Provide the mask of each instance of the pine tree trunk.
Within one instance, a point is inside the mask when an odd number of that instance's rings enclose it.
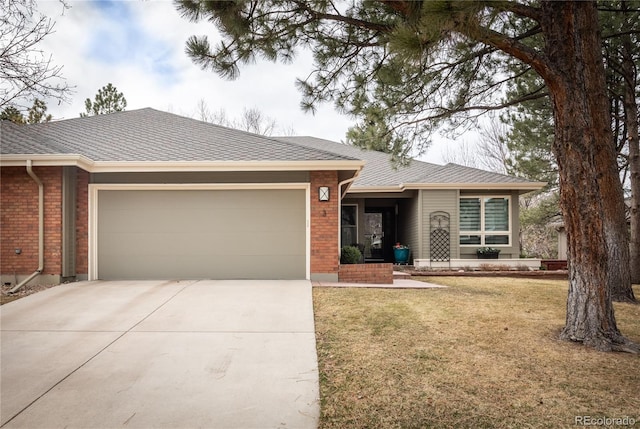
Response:
[[[634,118],[638,118],[637,106],[634,99],[635,115],[629,120],[628,129],[631,129],[631,122],[635,127],[635,138],[630,137],[629,144],[630,146],[629,153],[631,192],[630,211],[630,250],[631,282],[635,284],[640,284],[640,146],[638,135],[638,123]],[[631,115],[630,111],[627,115]]]
[[[555,136],[553,148],[559,166],[560,188],[560,202],[568,237],[569,271],[569,287],[566,322],[560,338],[583,343],[602,351],[634,349],[619,332],[616,324],[611,296],[612,284],[630,285],[628,236],[624,216],[624,203],[622,187],[617,172],[616,156],[610,125],[610,116],[597,13],[595,2],[570,1],[560,2],[546,0],[542,2],[542,30],[545,37],[545,49],[552,71],[545,79],[550,90],[554,110]]]
[[[630,253],[631,283],[640,284],[640,140],[638,126],[638,109],[635,92],[637,77],[632,55],[632,43],[629,34],[626,35],[621,36],[623,41],[622,58],[622,66],[624,82],[624,104],[625,118],[629,148],[629,158],[631,193],[630,216]],[[629,292],[622,291],[619,297],[614,294],[614,300],[620,300],[635,301],[632,288]]]

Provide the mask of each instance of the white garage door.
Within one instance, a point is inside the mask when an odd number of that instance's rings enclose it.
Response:
[[[97,278],[113,280],[118,279],[304,279],[306,275],[306,189],[277,189],[259,190],[244,189],[240,190],[97,190]]]

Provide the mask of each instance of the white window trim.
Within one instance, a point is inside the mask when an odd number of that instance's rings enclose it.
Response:
[[[356,203],[348,203],[346,204],[341,204],[340,219],[340,231],[339,244],[341,249],[342,247],[342,227],[343,229],[342,220],[342,210],[346,207],[348,206],[355,207],[355,235],[357,239],[359,236],[359,221],[358,204]]]
[[[463,195],[459,195],[458,206],[459,219],[460,217],[460,199],[472,199],[476,198],[480,200],[480,210],[481,208],[480,222],[482,229],[481,231],[462,231],[458,225],[459,236],[466,235],[479,235],[481,238],[481,244],[460,244],[458,239],[459,246],[466,248],[488,247],[503,248],[512,247],[513,243],[512,210],[512,198],[508,195]],[[485,220],[485,204],[484,199],[489,199],[491,198],[497,198],[506,199],[508,203],[508,231],[493,231],[487,232],[484,230]],[[509,243],[507,244],[485,244],[485,237],[488,235],[507,235]]]

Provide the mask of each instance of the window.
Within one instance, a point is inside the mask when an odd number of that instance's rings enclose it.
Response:
[[[357,225],[357,205],[343,205],[341,215],[341,247],[358,244]]]
[[[459,205],[460,219],[460,245],[477,246],[509,246],[511,234],[510,227],[510,197],[461,197]]]

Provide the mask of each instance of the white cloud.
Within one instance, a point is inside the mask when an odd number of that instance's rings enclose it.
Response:
[[[190,60],[184,52],[185,43],[188,37],[195,34],[216,37],[215,27],[209,23],[192,23],[181,17],[171,1],[105,2],[68,1],[70,8],[64,11],[58,1],[40,1],[39,10],[56,21],[55,33],[49,36],[42,45],[45,51],[52,54],[55,62],[64,66],[63,73],[69,84],[76,87],[71,104],[56,105],[50,101],[49,111],[58,119],[77,117],[84,109],[84,99],[93,97],[101,86],[111,83],[126,96],[129,110],[146,107],[151,107],[188,116],[195,115],[199,100],[203,99],[214,112],[223,108],[231,118],[239,116],[244,108],[256,107],[266,115],[275,119],[282,128],[294,128],[299,135],[313,135],[339,141],[352,123],[351,119],[334,111],[330,105],[321,106],[315,116],[301,112],[299,104],[302,97],[295,87],[296,78],[305,76],[311,68],[311,55],[301,54],[295,63],[287,65],[260,62],[242,67],[240,77],[233,81],[223,79],[213,72],[202,70]]]
[[[52,54],[54,63],[63,65],[63,73],[70,85],[76,87],[70,104],[49,101],[49,111],[57,119],[78,117],[84,110],[84,99],[94,97],[99,88],[111,82],[127,98],[128,110],[150,107],[187,116],[195,116],[199,100],[204,100],[213,112],[223,108],[229,118],[239,118],[243,109],[255,107],[266,115],[275,119],[282,129],[293,128],[298,135],[310,135],[337,141],[343,140],[347,129],[354,123],[350,117],[337,113],[331,105],[320,105],[315,115],[302,112],[300,105],[301,95],[295,87],[296,78],[305,78],[311,70],[312,60],[309,52],[301,52],[292,64],[276,64],[260,60],[242,67],[239,78],[231,82],[210,71],[203,71],[188,58],[184,51],[186,41],[190,35],[208,35],[213,42],[217,36],[216,28],[210,22],[192,23],[181,17],[171,1],[129,1],[101,2],[68,0],[70,8],[65,10],[57,0],[40,0],[38,10],[56,21],[55,33],[46,38],[42,46],[45,52]],[[432,149],[422,159],[440,163],[438,149]]]

